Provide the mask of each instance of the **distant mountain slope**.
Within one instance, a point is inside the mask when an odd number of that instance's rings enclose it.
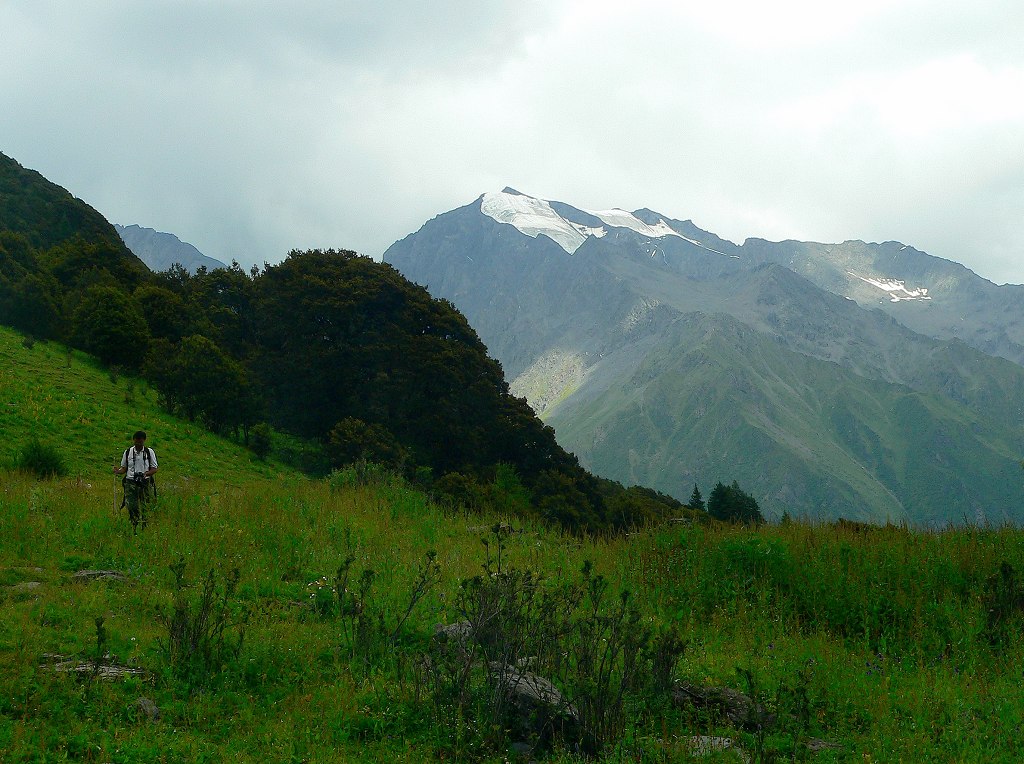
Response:
[[[122,226],[115,224],[115,229],[128,248],[152,270],[156,272],[167,271],[173,264],[180,264],[192,274],[201,266],[210,270],[227,267],[225,263],[205,255],[192,245],[182,241],[175,235],[136,225]]]
[[[513,381],[512,390],[527,397],[555,428],[560,442],[601,475],[645,483],[676,495],[687,495],[693,484],[735,479],[752,489],[769,512],[934,522],[1020,517],[1024,499],[1017,461],[1024,448],[1016,423],[1024,416],[1024,368],[964,344],[985,345],[983,327],[996,327],[1001,340],[990,352],[1017,359],[1013,328],[1023,312],[1006,308],[1016,300],[1017,287],[996,287],[957,265],[897,245],[769,243],[751,239],[742,247],[648,210],[583,212],[560,202],[544,202],[508,189],[437,217],[389,249],[384,259],[462,310]],[[991,295],[976,304],[971,332],[941,331],[976,294]],[[931,337],[908,328],[914,322],[936,328]]]
[[[743,244],[742,253],[752,262],[775,262],[802,274],[822,288],[854,300],[864,307],[878,307],[914,331],[942,339],[957,338],[988,354],[1000,356],[1024,365],[1024,285],[996,285],[957,263],[932,256],[897,242],[874,244],[852,241],[832,245],[797,242],[774,243],[752,238]]]
[[[548,418],[566,448],[577,453],[588,468],[618,480],[653,485],[680,495],[696,482],[705,484],[737,478],[770,512],[832,517],[942,524],[953,518],[996,521],[1024,519],[1019,462],[1021,439],[1016,423],[934,393],[861,377],[841,366],[794,352],[726,315],[681,314],[656,334],[638,338],[600,361],[633,371],[608,379],[596,368]]]

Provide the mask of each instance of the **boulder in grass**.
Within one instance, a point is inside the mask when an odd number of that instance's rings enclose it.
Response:
[[[433,637],[437,646],[448,655],[454,657],[467,664],[472,660],[472,652],[471,645],[474,635],[472,624],[466,620],[450,624],[435,624]]]
[[[508,700],[510,713],[509,723],[513,731],[531,739],[545,740],[551,737],[551,733],[557,731],[566,739],[578,738],[581,727],[579,712],[571,702],[548,680],[536,674],[499,662],[491,662],[488,667],[491,677]]]
[[[702,686],[678,682],[672,688],[673,703],[680,709],[695,709],[726,720],[736,727],[749,731],[756,731],[773,727],[777,721],[777,717],[743,693],[732,689],[723,687]]]
[[[30,592],[36,589],[42,585],[41,582],[35,581],[27,581],[5,587],[10,593],[15,594]]]
[[[842,746],[834,742],[818,738],[812,738],[805,742],[806,748],[812,753],[817,753],[826,750],[838,750],[842,748]]]
[[[434,628],[434,638],[439,641],[453,643],[465,647],[469,642],[473,635],[473,628],[471,623],[467,620],[463,620],[452,624],[436,624]]]
[[[154,722],[159,721],[161,716],[159,707],[151,699],[144,697],[140,697],[132,704],[132,708],[139,719],[146,719]]]
[[[736,744],[732,738],[712,736],[694,736],[685,739],[691,755],[695,758],[704,758],[719,754],[726,751],[733,753],[735,759],[744,762],[750,762],[750,755]]]
[[[128,577],[124,574],[113,570],[80,570],[75,573],[72,578],[74,582],[107,581],[126,581]]]
[[[45,653],[40,656],[40,661],[47,670],[57,673],[71,673],[83,676],[93,676],[98,679],[109,680],[121,679],[130,676],[144,677],[148,674],[145,670],[117,664],[112,656],[108,654],[104,656],[102,660],[83,660],[54,653]]]

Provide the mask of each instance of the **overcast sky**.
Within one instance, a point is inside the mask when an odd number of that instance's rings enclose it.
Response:
[[[745,238],[898,241],[962,263],[995,282],[1024,283],[1024,6],[1019,0],[961,2],[941,0],[700,0],[559,0],[391,2],[208,0],[0,0],[0,150],[85,199],[112,221],[170,231],[212,257],[244,264],[280,261],[291,248],[350,248],[375,257],[435,215],[508,185],[526,193],[591,209],[648,207],[742,243]]]

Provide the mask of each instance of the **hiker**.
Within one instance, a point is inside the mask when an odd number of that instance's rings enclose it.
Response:
[[[156,490],[153,475],[159,468],[154,450],[145,446],[146,432],[139,430],[133,436],[133,446],[124,452],[120,465],[114,468],[114,473],[125,475],[122,484],[124,488],[124,498],[122,502],[122,508],[127,504],[130,522],[137,533],[140,521],[144,529],[146,525],[145,509]]]

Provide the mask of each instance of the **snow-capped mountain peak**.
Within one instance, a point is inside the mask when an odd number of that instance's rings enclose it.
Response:
[[[524,234],[533,238],[544,235],[556,242],[569,254],[573,254],[589,236],[601,237],[607,234],[606,228],[626,228],[651,238],[670,236],[685,238],[675,231],[662,219],[653,225],[644,222],[631,213],[617,208],[603,211],[581,211],[602,221],[605,226],[595,227],[567,219],[554,210],[548,201],[528,196],[509,188],[500,192],[484,194],[481,200],[481,212],[500,223],[511,225]]]
[[[485,193],[481,199],[481,212],[500,223],[511,225],[524,234],[533,238],[544,235],[553,240],[571,255],[591,236],[599,238],[605,236],[610,228],[626,228],[650,239],[676,237],[713,253],[732,258],[739,257],[710,247],[673,229],[662,217],[652,224],[621,208],[614,208],[600,211],[578,210],[588,218],[600,220],[604,225],[596,227],[572,220],[557,212],[548,201],[528,196],[508,186],[500,192]]]
[[[553,240],[567,252],[573,254],[590,235],[603,236],[605,231],[570,222],[555,212],[547,201],[530,197],[507,189],[501,192],[484,194],[481,200],[481,212],[500,223],[511,225],[526,235],[535,238],[543,234]]]

